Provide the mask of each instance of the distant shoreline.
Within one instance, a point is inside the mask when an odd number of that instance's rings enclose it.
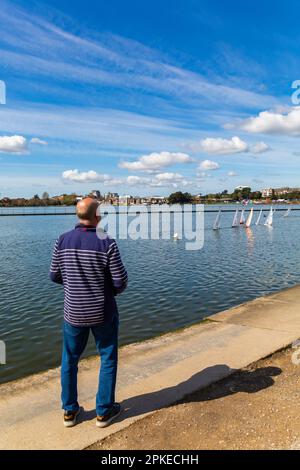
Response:
[[[300,205],[300,201],[284,201],[272,200],[264,201],[266,200],[258,201],[251,201],[247,204],[243,205],[241,201],[237,201],[225,202],[220,200],[220,201],[193,202],[180,204],[181,205],[194,205],[192,206],[201,205],[207,206],[218,205],[216,206],[222,205],[226,206],[231,205],[242,205],[246,207],[249,206],[262,206],[264,205],[269,206],[274,204],[279,205]],[[30,209],[39,208],[51,208],[55,209],[70,208],[75,208],[77,204],[46,205],[48,204],[30,205],[0,205],[0,210],[17,209],[22,209],[26,208]],[[139,203],[133,204],[111,204],[108,202],[101,202],[100,207],[103,203],[103,205],[111,205],[115,207],[122,206],[120,207],[145,206],[155,205],[150,203],[148,204]],[[162,204],[154,204],[157,205],[173,205],[166,202]]]
[[[0,207],[0,217],[21,216],[65,216],[69,215],[74,216],[76,215],[75,207],[65,206],[52,207],[50,206],[41,206],[31,207],[26,206],[22,207],[6,207],[4,208]],[[267,203],[243,205],[236,203],[226,204],[228,203],[220,203],[216,204],[192,204],[193,208],[190,210],[185,210],[185,213],[192,212],[190,213],[202,212],[201,208],[198,211],[196,206],[204,206],[204,213],[217,213],[222,206],[222,213],[234,213],[237,209],[242,207],[246,212],[251,210],[252,208],[254,212],[258,212],[262,209],[267,211],[273,203]],[[127,206],[130,210],[130,214],[134,214],[131,209],[137,208],[135,214],[137,215],[141,213],[141,206],[146,208],[151,206],[143,205],[133,204],[131,205],[118,205],[112,206],[116,208],[115,212],[109,212],[105,211],[105,213],[124,214],[128,214],[129,212],[124,210]],[[286,207],[276,207],[276,211],[284,213],[291,204],[281,204],[281,205]],[[300,207],[299,203],[294,205],[299,205],[299,207],[293,207],[291,211],[300,211]],[[169,212],[163,209],[157,211],[157,213],[162,213]],[[118,211],[118,207],[122,207],[122,211]],[[170,213],[175,212],[171,210]],[[229,207],[231,206],[237,206],[235,207]]]

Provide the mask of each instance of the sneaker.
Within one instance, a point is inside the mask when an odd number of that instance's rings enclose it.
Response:
[[[96,421],[96,425],[101,428],[103,428],[109,425],[113,420],[117,418],[121,412],[121,406],[119,403],[115,403],[111,408],[105,415],[101,416],[98,415]]]
[[[63,420],[65,428],[66,427],[71,427],[75,426],[77,419],[77,418],[80,413],[80,409],[76,410],[78,411],[66,411],[65,410]]]

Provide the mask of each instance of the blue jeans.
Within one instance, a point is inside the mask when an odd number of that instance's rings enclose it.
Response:
[[[97,415],[104,415],[111,407],[115,401],[115,391],[117,370],[118,358],[118,316],[116,315],[112,321],[98,325],[89,327],[75,327],[64,321],[63,338],[63,347],[61,373],[62,399],[62,409],[76,412],[79,408],[77,396],[77,376],[79,359],[85,348],[87,343],[90,331],[91,330],[93,334],[97,348],[101,358],[101,365],[99,375],[99,380],[98,391],[96,397],[96,409]]]

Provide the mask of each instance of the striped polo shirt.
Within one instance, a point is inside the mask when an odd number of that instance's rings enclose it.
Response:
[[[63,284],[65,297],[64,302],[64,319],[73,326],[90,326],[109,321],[118,313],[115,296],[123,291],[127,285],[127,273],[123,265],[116,242],[109,237],[98,238],[95,227],[78,224],[74,229],[60,236],[55,244],[50,270],[50,279],[55,283]]]

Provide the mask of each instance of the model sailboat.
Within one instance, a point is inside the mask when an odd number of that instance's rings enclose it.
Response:
[[[220,229],[220,222],[221,212],[221,208],[218,213],[213,226],[213,230],[217,230]]]
[[[273,209],[272,206],[268,215],[264,225],[267,226],[272,226],[273,224]]]
[[[263,209],[261,209],[258,216],[256,223],[256,225],[259,225],[260,224],[261,216],[262,218]]]
[[[253,215],[253,208],[251,208],[249,215],[245,224],[245,227],[248,228],[251,226]]]
[[[242,209],[240,220],[240,224],[243,225],[245,222],[245,209]]]
[[[288,217],[289,216],[291,212],[291,208],[288,208],[286,212],[284,213],[283,217]]]
[[[238,227],[239,225],[239,209],[236,209],[233,220],[232,225],[232,227]]]

